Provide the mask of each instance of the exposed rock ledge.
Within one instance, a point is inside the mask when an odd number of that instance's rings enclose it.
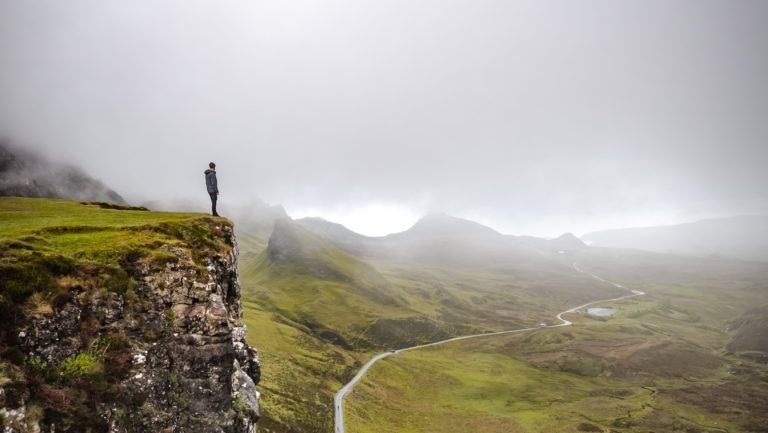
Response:
[[[195,263],[191,250],[181,246],[163,246],[159,249],[171,259],[161,266],[138,262],[129,264],[129,274],[135,282],[125,294],[89,286],[83,281],[73,282],[66,297],[57,300],[55,305],[21,313],[26,317],[17,324],[18,346],[24,357],[27,369],[38,368],[47,379],[32,380],[29,374],[16,381],[7,377],[0,384],[0,419],[4,433],[101,431],[110,432],[208,432],[237,433],[254,432],[259,413],[257,384],[261,375],[257,352],[247,345],[237,268],[237,247],[231,227],[222,225],[212,228],[231,248],[226,252],[208,252]],[[64,377],[68,365],[83,369],[83,376]],[[55,366],[58,377],[51,378],[46,366]],[[101,359],[101,367],[87,364],[94,357]],[[89,376],[89,368],[104,369]],[[67,380],[78,385],[67,387]]]

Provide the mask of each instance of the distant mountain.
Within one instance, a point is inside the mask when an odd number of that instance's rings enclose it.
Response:
[[[343,224],[336,223],[317,217],[307,217],[294,221],[297,223],[324,237],[338,241],[363,241],[371,238],[355,232],[347,228]]]
[[[30,151],[14,148],[0,141],[0,196],[13,196],[72,199],[76,200],[99,201],[126,204],[125,200],[117,193],[79,168],[52,162]]]
[[[492,229],[475,222],[455,217],[442,213],[430,213],[416,222],[412,227],[405,231],[380,237],[370,237],[359,234],[342,225],[319,218],[306,218],[295,221],[300,225],[329,241],[338,247],[356,256],[364,256],[394,258],[422,261],[446,260],[446,257],[433,257],[435,252],[440,256],[451,255],[455,250],[463,258],[468,257],[464,247],[469,244],[479,242],[484,244],[500,241],[505,242],[503,235]]]
[[[523,236],[504,235],[489,227],[473,221],[456,217],[443,213],[431,213],[418,220],[409,230],[380,237],[367,237],[354,232],[341,225],[318,218],[305,218],[295,222],[300,225],[334,244],[341,249],[355,256],[398,261],[402,262],[480,267],[504,267],[551,260],[554,255],[573,254],[589,247],[569,232],[554,240]]]
[[[444,213],[429,213],[418,221],[410,228],[403,232],[391,234],[385,237],[388,239],[410,239],[408,240],[447,237],[497,237],[502,235],[496,230],[473,221],[455,217]]]
[[[388,283],[373,267],[338,248],[332,243],[306,229],[288,218],[276,220],[266,250],[253,269],[246,272],[258,274],[269,280],[275,280],[287,277],[290,281],[298,277],[344,284],[363,290],[375,290],[387,287]]]
[[[257,227],[263,229],[267,229],[271,231],[275,220],[288,218],[288,215],[282,205],[271,205],[257,198],[245,203],[233,210],[233,215],[240,224],[244,224],[253,227]]]
[[[666,226],[630,228],[594,232],[582,236],[583,240],[594,246],[642,249],[650,251],[685,255],[704,256],[720,256],[747,260],[768,261],[768,215],[754,215],[702,220],[697,222]]]
[[[573,234],[569,232],[562,235],[557,238],[550,241],[550,245],[558,250],[558,252],[562,251],[564,252],[584,250],[589,248],[585,243]]]
[[[491,228],[476,222],[441,213],[433,213],[427,215],[415,223],[413,227],[403,232],[392,234],[382,238],[377,253],[390,259],[406,262],[410,262],[458,266],[483,267],[506,265],[512,262],[527,262],[537,259],[540,254],[538,247],[532,243],[517,237],[504,235]]]

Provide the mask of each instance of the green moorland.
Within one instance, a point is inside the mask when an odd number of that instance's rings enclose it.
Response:
[[[621,291],[575,272],[568,263],[553,260],[543,272],[523,272],[514,268],[454,267],[391,262],[355,257],[295,225],[278,224],[272,239],[273,248],[264,250],[265,240],[251,239],[246,243],[240,242],[241,254],[240,275],[245,303],[244,319],[250,328],[249,339],[262,352],[262,417],[259,428],[267,432],[330,432],[333,428],[332,396],[375,352],[471,333],[517,328],[549,320],[558,311],[596,298],[616,296]]]
[[[351,393],[346,404],[347,433],[388,432],[768,432],[768,375],[765,325],[750,330],[754,341],[763,340],[761,353],[747,351],[734,353],[726,348],[734,333],[728,330],[729,323],[745,311],[768,302],[768,268],[763,264],[711,259],[699,260],[615,250],[595,250],[578,258],[581,268],[648,293],[644,296],[600,305],[619,309],[617,314],[607,318],[571,313],[574,326],[451,343],[443,346],[403,353],[377,363]]]
[[[60,414],[52,422],[62,425],[76,424],[88,432],[100,414],[93,409],[101,398],[117,398],[119,387],[115,374],[119,374],[107,360],[125,348],[125,335],[113,334],[97,338],[89,327],[83,327],[75,348],[80,352],[53,365],[49,365],[39,358],[27,355],[19,349],[16,328],[30,316],[55,314],[57,308],[66,303],[74,293],[120,293],[125,301],[126,311],[142,311],[142,300],[135,291],[136,283],[131,275],[138,266],[160,267],[179,258],[169,250],[178,246],[190,251],[202,279],[208,274],[201,257],[209,252],[232,249],[219,227],[232,224],[222,218],[213,218],[198,214],[150,212],[145,209],[99,203],[33,198],[0,197],[0,315],[4,323],[0,330],[0,382],[21,384],[75,396],[73,406],[62,412],[54,400],[31,402]]]

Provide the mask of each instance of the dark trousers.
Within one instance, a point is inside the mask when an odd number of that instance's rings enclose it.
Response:
[[[212,207],[212,215],[215,216],[219,216],[216,209],[217,197],[217,193],[209,193],[210,199],[211,197]]]

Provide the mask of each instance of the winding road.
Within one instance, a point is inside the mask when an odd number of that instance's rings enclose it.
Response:
[[[583,308],[593,304],[621,300],[636,296],[640,296],[646,293],[638,290],[630,290],[630,294],[623,296],[614,298],[595,300],[566,310],[557,314],[556,317],[561,323],[554,325],[548,325],[510,330],[469,335],[451,338],[435,342],[381,353],[376,355],[364,365],[361,368],[351,381],[342,387],[336,394],[334,399],[335,419],[335,433],[345,433],[344,425],[343,402],[344,398],[352,389],[355,384],[363,377],[370,367],[378,361],[382,359],[408,351],[435,346],[451,342],[475,338],[494,336],[506,334],[525,332],[539,329],[571,326],[572,322],[562,317],[565,314],[573,313]],[[610,284],[618,288],[625,289],[622,285],[608,281],[594,274],[588,274],[598,280],[605,283]],[[574,262],[572,265],[575,270],[580,273],[585,273]]]

